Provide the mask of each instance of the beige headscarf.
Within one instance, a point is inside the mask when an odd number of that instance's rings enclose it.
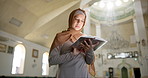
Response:
[[[51,47],[50,52],[56,47],[63,44],[65,42],[69,40],[73,42],[75,42],[79,37],[83,35],[81,32],[85,24],[86,18],[86,14],[84,10],[80,9],[75,9],[77,10],[73,10],[70,15],[69,18],[69,28],[65,31],[63,31],[59,33],[57,33]],[[76,30],[72,28],[72,21],[75,15],[78,15],[76,14],[81,14],[85,15],[84,23],[82,28],[80,30]],[[94,76],[95,74],[94,61],[92,64],[88,66],[89,68],[89,70],[90,74]]]

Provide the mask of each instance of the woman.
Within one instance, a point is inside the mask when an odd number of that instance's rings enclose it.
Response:
[[[87,67],[88,65],[92,67],[93,67],[93,73],[94,71],[94,64],[93,66],[94,58],[94,53],[92,47],[93,46],[91,41],[89,39],[89,44],[85,41],[79,45],[83,47],[84,52],[80,52],[82,51],[76,48],[71,46],[79,37],[83,36],[85,35],[81,32],[84,26],[86,19],[86,15],[84,10],[80,9],[75,9],[77,10],[72,11],[69,17],[69,28],[65,31],[59,32],[61,33],[57,33],[50,50],[49,57],[49,65],[59,65],[59,70],[57,74],[57,78],[90,78],[89,69]]]

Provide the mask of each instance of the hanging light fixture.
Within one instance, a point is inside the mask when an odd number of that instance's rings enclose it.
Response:
[[[126,48],[129,48],[129,42],[127,41],[122,37],[121,36],[121,35],[116,32],[118,31],[112,31],[112,32],[108,38],[106,40],[109,42],[106,44],[106,48],[110,50],[110,52],[120,52],[118,51],[122,52],[120,51]]]

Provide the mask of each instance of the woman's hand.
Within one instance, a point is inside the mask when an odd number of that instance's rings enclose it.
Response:
[[[75,55],[79,54],[81,52],[87,52],[91,50],[93,50],[94,47],[100,43],[98,42],[92,43],[92,40],[90,39],[86,39],[88,40],[85,40],[81,43],[80,43],[78,47],[73,47],[73,51]]]
[[[91,40],[89,38],[88,40],[85,40],[80,44],[83,48],[85,53],[86,52],[90,50],[93,49],[93,45]]]
[[[85,40],[79,45],[83,47],[84,51],[85,52],[86,52],[92,49],[97,45],[100,43],[98,42],[93,43],[91,39],[87,39],[89,40]]]

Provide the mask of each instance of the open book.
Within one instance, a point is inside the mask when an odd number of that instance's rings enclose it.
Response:
[[[81,42],[82,44],[85,39],[87,42],[88,39],[92,40],[92,45],[96,45],[93,47],[94,51],[97,49],[101,48],[103,45],[107,43],[107,41],[105,39],[96,37],[97,36],[83,36],[79,38],[72,46],[73,46],[77,48],[82,48],[79,46]],[[89,44],[89,43],[88,42],[88,44]]]

